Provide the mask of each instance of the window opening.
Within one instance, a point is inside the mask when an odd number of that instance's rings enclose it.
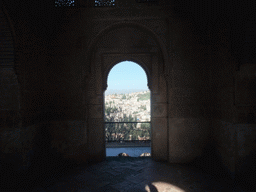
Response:
[[[130,156],[141,156],[139,155],[149,156],[150,152],[151,134],[151,127],[150,92],[147,87],[147,78],[144,70],[137,64],[133,62],[129,62],[122,62],[113,67],[109,74],[108,81],[108,89],[105,93],[105,137],[107,152],[107,156],[115,156],[122,153],[126,153]],[[142,85],[144,81],[144,86]]]
[[[115,4],[115,0],[95,0],[95,7],[109,7],[117,5]]]
[[[159,0],[136,0],[137,3],[144,3],[155,2],[159,2]]]
[[[154,4],[158,5],[159,4],[159,0],[136,0],[137,3],[143,3]]]
[[[55,0],[55,7],[70,6],[75,6],[75,0]]]

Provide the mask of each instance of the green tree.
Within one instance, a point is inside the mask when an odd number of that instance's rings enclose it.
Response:
[[[118,124],[114,123],[106,123],[105,130],[106,140],[111,141],[111,140],[115,140],[115,138],[112,138],[112,134],[117,135],[119,132]],[[112,108],[113,107],[109,106],[105,108],[105,122],[114,122],[116,118],[117,112],[118,114],[120,107],[119,110],[116,106]]]
[[[149,100],[150,98],[150,92],[149,92],[142,94],[138,94],[137,97],[138,97],[137,101],[144,100]]]
[[[146,105],[141,105],[139,108],[139,109],[146,110]]]
[[[133,122],[131,123],[106,123],[106,127],[105,125],[106,131],[106,139],[107,141],[116,140],[116,138],[113,138],[112,135],[118,135],[122,134],[124,140],[128,140],[130,139],[130,135],[132,136],[132,140],[136,140],[138,139],[138,135],[141,137],[145,136],[146,137],[150,137],[151,134],[150,125],[149,123],[144,123],[142,124],[140,129],[137,129],[137,124],[138,124],[137,120],[137,116],[133,117],[130,113],[129,115],[125,114],[124,114],[123,118],[119,118],[120,122]],[[116,120],[117,114],[121,112],[123,108],[119,107],[117,108],[116,106],[112,107],[108,105],[105,109],[105,121],[108,122],[113,122]]]

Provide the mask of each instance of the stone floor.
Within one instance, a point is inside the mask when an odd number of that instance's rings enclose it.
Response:
[[[149,157],[140,157],[136,158],[128,157],[108,157],[105,161],[85,167],[76,167],[66,173],[60,177],[56,178],[53,177],[33,190],[34,191],[39,191],[82,192],[103,192],[107,191],[112,192],[120,192],[124,191],[131,192],[188,192],[192,191],[199,192],[207,192],[234,191],[228,181],[220,180],[210,175],[203,173],[199,170],[188,165],[172,164],[154,161]]]

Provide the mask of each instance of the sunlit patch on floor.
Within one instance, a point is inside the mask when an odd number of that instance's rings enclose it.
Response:
[[[145,190],[148,192],[156,191],[167,192],[186,192],[186,191],[176,186],[169,183],[163,182],[153,182],[150,186],[148,185],[145,186]]]

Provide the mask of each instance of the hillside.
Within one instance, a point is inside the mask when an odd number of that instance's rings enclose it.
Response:
[[[105,109],[113,108],[120,109],[122,109],[117,112],[118,113],[112,114],[116,116],[115,121],[118,121],[118,118],[123,118],[125,114],[127,116],[131,115],[133,118],[137,118],[138,121],[150,121],[151,118],[150,113],[150,91],[144,91],[142,92],[135,92],[127,94],[114,94],[105,96]]]
[[[150,98],[150,92],[149,92],[142,94],[138,94],[137,97],[138,97],[138,101],[149,100]]]
[[[105,91],[105,96],[109,95],[118,94],[128,94],[132,93],[141,92],[148,91],[144,89],[124,89],[120,90],[110,89],[109,91],[109,89]]]

